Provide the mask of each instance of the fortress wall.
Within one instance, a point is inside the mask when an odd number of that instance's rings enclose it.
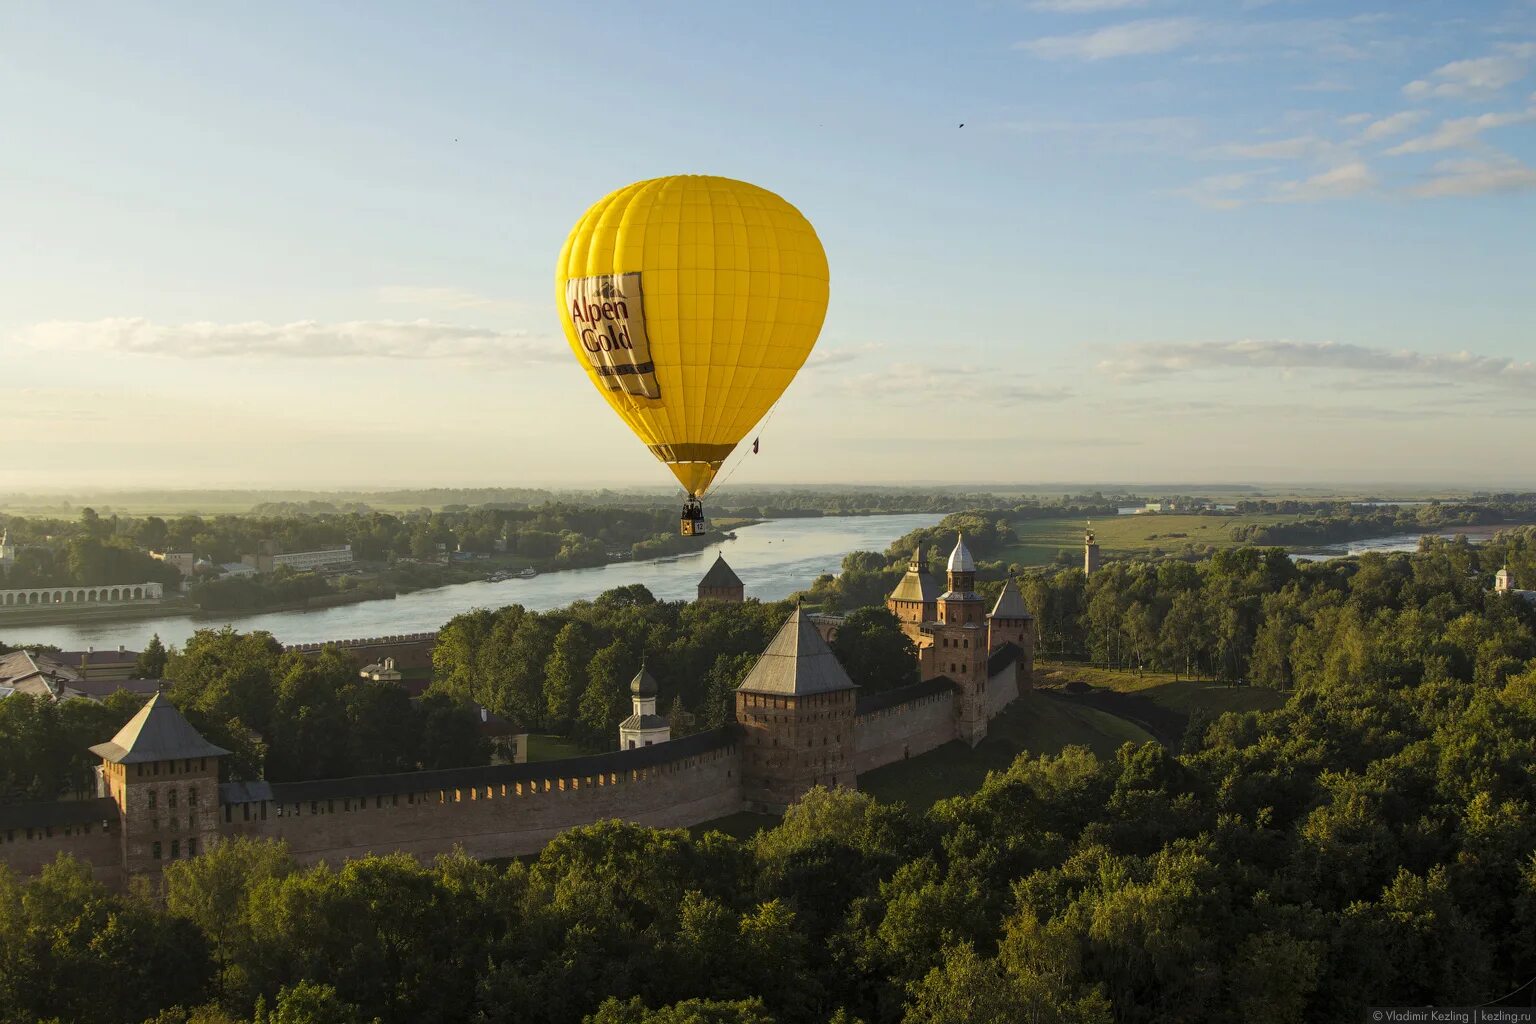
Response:
[[[96,880],[111,888],[117,888],[121,882],[121,840],[118,823],[112,820],[109,828],[103,828],[101,823],[8,828],[0,829],[0,859],[17,875],[23,877],[35,876],[62,853],[67,853],[90,866]]]
[[[290,645],[284,648],[316,657],[325,646],[336,646],[353,657],[359,667],[380,662],[386,657],[394,657],[398,669],[423,669],[432,667],[432,657],[437,641],[437,634],[433,632],[334,641],[327,643],[313,643]]]
[[[889,707],[863,713],[856,717],[854,729],[854,751],[851,762],[855,772],[861,773],[892,762],[924,753],[956,738],[955,723],[955,691],[948,689]]]
[[[993,718],[1019,697],[1018,672],[1015,666],[1010,665],[1001,672],[991,677],[987,684],[987,718]]]
[[[484,859],[533,854],[564,830],[612,817],[657,827],[688,826],[742,810],[740,746],[733,745],[629,772],[604,772],[572,778],[559,775],[560,761],[548,761],[549,776],[528,781],[477,785],[406,794],[341,797],[293,802],[265,801],[265,818],[257,804],[231,805],[230,822],[223,825],[223,834],[286,839],[298,863],[336,862],[373,853],[404,852],[425,861],[460,844],[469,855]]]

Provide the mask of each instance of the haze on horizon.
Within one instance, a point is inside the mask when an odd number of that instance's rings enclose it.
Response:
[[[0,361],[8,380],[0,489],[451,486],[456,485],[667,485],[670,480],[592,391],[561,340],[551,288],[554,259],[570,225],[599,196],[632,180],[690,170],[744,178],[785,195],[818,226],[832,269],[832,304],[818,347],[732,482],[1371,481],[1530,488],[1536,420],[1536,3],[1378,5],[1300,0],[1019,0],[967,5],[780,4],[592,9],[603,16],[575,20],[552,6],[332,9],[281,2],[241,11],[162,4],[15,5],[0,13],[0,100],[8,125],[0,166]]]

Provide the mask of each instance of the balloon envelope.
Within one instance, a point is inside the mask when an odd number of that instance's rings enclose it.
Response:
[[[693,496],[703,496],[728,455],[785,390],[813,348],[827,309],[829,277],[825,252],[807,218],[776,194],[744,182],[712,176],[680,175],[641,181],[614,192],[591,207],[571,231],[559,259],[556,286],[566,337],[590,379],[611,406]]]

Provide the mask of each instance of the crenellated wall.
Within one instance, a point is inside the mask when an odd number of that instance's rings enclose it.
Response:
[[[96,879],[111,887],[120,887],[122,883],[121,861],[122,845],[116,806],[109,799],[9,806],[0,808],[0,859],[14,872],[23,877],[35,875],[61,854],[67,853],[89,865]]]
[[[927,752],[957,737],[955,715],[956,688],[947,679],[926,681],[883,694],[861,702],[854,724],[855,747],[852,760],[855,771],[859,773]]]
[[[334,862],[371,853],[405,852],[424,861],[459,846],[479,859],[531,855],[564,830],[610,817],[658,827],[685,827],[742,810],[740,745],[734,735],[693,743],[686,756],[664,759],[623,756],[663,751],[670,744],[596,757],[446,772],[426,772],[335,781],[346,785],[310,783],[271,786],[269,799],[226,803],[224,834],[285,839],[299,863]],[[699,737],[675,741],[682,748]]]

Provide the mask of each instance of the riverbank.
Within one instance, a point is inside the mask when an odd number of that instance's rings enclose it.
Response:
[[[66,649],[125,646],[139,650],[153,632],[168,644],[183,644],[197,628],[228,624],[243,631],[266,630],[286,645],[362,637],[433,631],[452,617],[475,608],[497,608],[516,603],[541,612],[595,597],[607,590],[640,583],[661,600],[692,600],[697,584],[723,546],[727,559],[746,585],[747,597],[778,601],[808,587],[821,574],[838,572],[844,555],[853,550],[882,550],[909,530],[934,525],[943,517],[936,513],[877,516],[780,518],[735,529],[735,539],[710,534],[703,548],[650,561],[619,561],[601,566],[548,573],[530,579],[484,580],[434,587],[398,595],[393,601],[371,600],[334,608],[204,616],[185,611],[118,622],[97,621],[17,627],[0,622],[0,641],[51,644]]]

